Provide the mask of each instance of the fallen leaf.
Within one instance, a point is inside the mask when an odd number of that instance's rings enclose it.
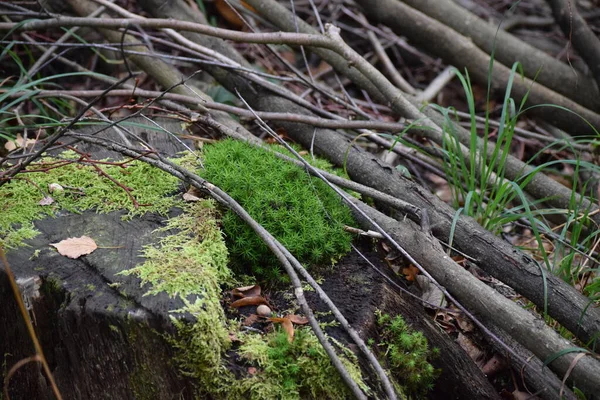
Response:
[[[42,200],[39,201],[39,205],[44,206],[50,205],[54,203],[54,199],[53,198],[49,196],[45,196]]]
[[[441,329],[443,329],[448,335],[453,334],[458,330],[454,322],[455,320],[453,316],[449,313],[445,311],[438,311],[435,317],[435,321]]]
[[[182,195],[183,200],[184,200],[188,202],[194,202],[202,200],[198,197],[188,192],[187,192]]]
[[[261,287],[258,285],[253,285],[251,286],[239,287],[232,290],[232,295],[239,298],[250,297],[260,296],[261,292]]]
[[[18,133],[14,141],[7,141],[4,146],[6,150],[11,151],[12,151],[18,148],[27,147],[36,143],[36,139],[27,139],[26,142],[20,133]]]
[[[260,317],[256,314],[252,314],[245,318],[245,319],[242,323],[243,326],[250,326],[259,321],[260,319]]]
[[[295,324],[302,325],[304,325],[308,323],[308,319],[305,317],[299,316],[294,314],[290,314],[285,317]]]
[[[270,321],[276,323],[280,323],[287,334],[288,338],[288,342],[293,342],[294,336],[294,330],[293,325],[290,319],[285,317],[283,318],[269,318]]]
[[[251,297],[245,297],[235,301],[231,304],[231,307],[237,308],[239,307],[253,305],[257,305],[264,304],[268,305],[267,301],[262,297],[260,296],[255,296]]]
[[[450,257],[458,264],[464,267],[465,265],[466,259],[462,256],[459,255],[455,256]]]
[[[240,18],[237,11],[235,11],[223,0],[217,0],[215,4],[218,12],[225,20],[237,29],[243,28],[244,22]],[[244,1],[240,3],[246,8],[252,11],[256,10]]]
[[[14,141],[7,141],[4,146],[6,150],[10,152],[11,151],[15,150],[17,147]]]
[[[411,264],[407,267],[402,269],[402,273],[404,274],[407,281],[416,281],[417,276],[419,272],[419,269],[415,266]]]
[[[61,241],[57,243],[51,243],[50,245],[56,248],[61,255],[74,259],[75,259],[83,255],[86,255],[91,253],[97,249],[97,245],[93,239],[87,236],[82,236],[78,238],[69,238]]]
[[[279,138],[283,140],[287,140],[290,139],[285,129],[280,127],[276,129],[276,133]],[[277,144],[279,143],[278,139],[268,136],[265,141],[269,144]]]
[[[423,292],[421,297],[423,301],[428,302],[424,305],[427,307],[431,307],[431,305],[438,306],[444,308],[447,306],[447,302],[443,293],[438,287],[432,284],[430,280],[426,277],[422,275],[416,275],[416,281]]]
[[[458,326],[461,330],[464,333],[473,332],[475,328],[471,320],[465,317],[464,314],[458,314],[455,316],[455,320]]]

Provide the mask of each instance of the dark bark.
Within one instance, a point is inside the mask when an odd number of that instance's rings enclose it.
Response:
[[[387,25],[398,34],[407,37],[412,42],[444,59],[446,63],[454,66],[462,71],[467,69],[472,80],[486,86],[490,77],[488,77],[489,55],[475,46],[469,39],[437,21],[397,0],[357,0],[371,22]],[[588,135],[595,133],[580,116],[584,118],[596,129],[600,128],[600,115],[529,79],[522,79],[516,73],[511,94],[519,102],[527,96],[527,105],[553,104],[565,108],[573,112],[564,111],[554,107],[537,107],[529,111],[542,119],[559,127],[574,136]],[[506,90],[510,77],[510,68],[495,60],[491,81],[491,89],[501,93]],[[405,21],[412,21],[408,25]]]
[[[525,366],[520,365],[512,360],[510,356],[506,358],[518,382],[522,382],[522,389],[528,389],[530,393],[536,393],[537,396],[543,399],[552,400],[560,398],[559,394],[562,389],[564,400],[575,400],[579,398],[555,375],[551,373],[541,360],[515,340],[503,330],[494,325],[493,321],[487,320],[486,325],[490,330],[513,349],[528,362]],[[504,349],[496,342],[490,342],[497,353],[505,354]]]
[[[525,75],[530,78],[596,112],[600,110],[600,94],[595,81],[589,77],[577,72],[571,67],[557,60],[546,53],[528,44],[507,32],[502,30],[495,24],[487,22],[450,0],[402,0],[403,2],[437,20],[470,39],[480,48],[490,55],[494,49],[495,58],[504,65],[511,66],[516,60],[521,63]]]
[[[421,303],[396,289],[356,253],[353,251],[338,263],[322,284],[322,288],[337,305],[355,329],[363,336],[376,338],[378,334],[376,319],[376,310],[395,316],[400,314],[412,329],[422,332],[428,341],[430,348],[438,348],[440,356],[429,361],[434,367],[441,370],[441,375],[436,379],[434,388],[426,398],[443,400],[456,399],[499,399],[496,391],[481,371],[471,360],[465,351],[440,330],[426,313]],[[369,251],[370,244],[366,244],[360,248],[364,255],[381,271],[386,271],[387,267],[381,260],[381,255]],[[306,292],[307,298],[317,311],[328,311],[314,292]],[[342,329],[333,327],[327,331],[335,337],[345,337]],[[381,359],[385,358],[384,354],[380,354]]]
[[[560,26],[567,40],[571,42],[578,53],[585,61],[592,73],[597,84],[600,85],[600,41],[597,36],[590,28],[577,9],[576,1],[568,0],[546,0],[552,9],[552,11],[555,19]]]
[[[168,311],[183,307],[165,294],[157,296],[143,296],[147,288],[141,288],[139,279],[134,277],[116,277],[116,273],[134,266],[140,261],[138,254],[144,244],[152,243],[158,236],[152,232],[162,225],[163,218],[151,214],[126,223],[121,220],[122,212],[100,215],[92,211],[81,214],[65,215],[58,219],[51,218],[36,222],[36,228],[43,233],[26,243],[31,246],[7,253],[9,262],[18,281],[38,283],[26,293],[37,334],[59,389],[65,399],[108,399],[170,398],[180,393],[186,398],[192,398],[191,383],[177,376],[177,366],[172,364],[173,352],[161,333],[174,333],[168,323]],[[0,342],[0,354],[8,367],[33,353],[33,348],[21,317],[4,271],[0,269],[0,326],[3,333]],[[62,256],[47,245],[65,239],[65,231],[75,237],[88,233],[92,228],[96,237],[117,238],[123,249],[99,250],[83,259],[72,260]],[[53,399],[39,367],[30,363],[10,380],[11,399]],[[108,287],[114,282],[120,282],[119,289]],[[32,256],[37,249],[42,250],[37,257]]]
[[[492,320],[500,327],[507,330],[509,334],[538,357],[545,359],[562,351],[572,348],[572,344],[546,325],[540,317],[525,310],[519,305],[506,298],[473,276],[449,257],[438,242],[428,233],[423,232],[420,226],[409,220],[395,220],[355,199],[354,203],[373,220],[378,224],[420,264],[426,267],[427,271],[462,303],[468,309],[481,318]],[[600,388],[600,361],[592,357],[584,357],[574,366],[570,376],[575,386],[581,389],[589,396],[595,396]],[[565,375],[574,362],[575,354],[570,353],[555,360],[548,365],[561,376]],[[354,212],[355,217],[364,229],[373,229],[372,224],[358,212]]]
[[[138,256],[144,245],[155,243],[163,235],[153,231],[164,225],[165,217],[150,213],[126,222],[122,220],[124,212],[104,214],[88,211],[81,214],[62,213],[58,217],[35,221],[35,227],[42,233],[27,242],[27,246],[8,252],[7,257],[23,293],[31,305],[30,313],[44,352],[64,399],[109,399],[172,398],[180,395],[184,398],[193,398],[193,388],[190,380],[179,377],[177,366],[172,362],[173,350],[162,334],[176,334],[169,320],[169,311],[184,307],[182,300],[169,298],[167,294],[144,296],[149,288],[140,286],[140,279],[133,276],[121,276],[116,273],[132,268],[144,260]],[[35,353],[18,309],[4,270],[0,268],[0,330],[0,364],[9,368],[16,362]],[[39,366],[31,362],[13,376],[10,382],[11,399],[53,399]],[[90,255],[74,260],[60,255],[48,245],[69,237],[92,233],[96,236],[118,241],[110,251],[99,249]],[[171,154],[184,150],[184,146],[171,136],[138,126],[128,129],[162,153]],[[93,145],[79,144],[78,149],[97,158],[123,159],[121,155]],[[155,119],[159,125],[172,132],[181,131],[181,124],[169,119]],[[109,129],[97,134],[116,141],[121,139],[115,130]],[[99,132],[103,127],[95,126],[81,130],[87,133]],[[142,118],[130,120],[138,124],[150,124]],[[181,211],[172,210],[172,216]]]

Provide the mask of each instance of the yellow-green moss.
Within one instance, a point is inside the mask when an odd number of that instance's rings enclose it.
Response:
[[[428,361],[437,356],[438,350],[429,348],[427,340],[421,332],[413,331],[400,315],[393,318],[388,314],[377,311],[377,322],[380,329],[380,340],[379,346],[386,359],[394,380],[399,384],[401,390],[405,392],[413,398],[423,398],[429,390],[431,390],[440,371],[436,370]]]
[[[166,226],[158,230],[162,231],[177,230],[177,234],[164,237],[156,245],[146,246],[141,254],[147,260],[142,264],[122,274],[134,274],[140,277],[143,283],[149,283],[152,287],[148,294],[165,292],[172,297],[178,295],[184,298],[191,294],[202,294],[206,293],[212,297],[218,297],[220,291],[219,285],[233,282],[231,272],[227,266],[228,258],[228,252],[217,223],[217,213],[214,202],[209,199],[183,205],[184,213],[168,220]]]
[[[107,212],[124,209],[129,211],[129,216],[140,215],[150,211],[164,214],[177,202],[167,195],[177,190],[178,180],[169,174],[159,170],[144,162],[136,161],[127,164],[123,167],[115,165],[98,165],[104,172],[123,185],[132,189],[131,194],[141,206],[136,209],[131,199],[124,190],[105,176],[100,175],[92,165],[75,163],[59,166],[67,160],[76,159],[77,155],[72,152],[63,152],[59,158],[47,157],[30,165],[14,179],[0,187],[0,244],[6,248],[14,248],[22,245],[23,241],[38,235],[31,222],[54,214],[61,209],[76,212],[93,209],[99,212]],[[49,193],[48,184],[59,184],[66,189],[62,192]],[[53,204],[43,206],[38,203],[48,194],[55,200]]]
[[[252,376],[240,381],[239,386],[244,398],[257,399],[302,399],[306,398],[321,399],[344,399],[352,397],[350,393],[316,337],[310,328],[296,328],[294,341],[290,343],[287,334],[279,329],[264,336],[251,333],[243,335],[240,339],[243,343],[237,351],[241,358],[256,366],[257,372]],[[356,358],[351,352],[347,351],[339,357],[352,377],[367,393],[369,388],[363,382]]]
[[[121,273],[125,275],[133,274],[141,278],[143,285],[149,284],[148,295],[164,292],[171,297],[178,297],[184,302],[184,307],[178,310],[172,310],[172,321],[177,330],[177,336],[167,338],[176,350],[176,360],[183,374],[194,378],[199,391],[205,393],[218,393],[226,389],[233,378],[224,366],[221,356],[231,346],[225,315],[219,301],[222,285],[231,285],[233,281],[232,274],[227,266],[228,256],[227,249],[218,226],[215,204],[212,200],[203,200],[184,205],[184,213],[168,220],[167,225],[159,230],[176,230],[177,233],[163,238],[155,245],[145,247],[142,254],[146,258],[144,263],[130,270]],[[191,323],[178,318],[181,314],[194,317]],[[196,296],[195,301],[190,301],[191,296]]]
[[[99,166],[114,179],[133,190],[132,194],[139,203],[152,206],[135,208],[129,196],[109,179],[98,174],[93,166],[74,164],[48,169],[60,160],[55,158],[45,158],[27,167],[29,171],[39,169],[49,171],[25,173],[0,188],[0,245],[10,248],[22,245],[23,241],[38,234],[31,221],[54,215],[62,209],[78,212],[91,209],[103,212],[125,209],[130,217],[151,211],[165,214],[173,206],[183,207],[184,213],[168,220],[163,230],[173,230],[177,233],[166,236],[155,245],[145,247],[141,255],[145,258],[144,263],[124,273],[139,276],[143,285],[149,285],[148,295],[164,292],[170,296],[182,298],[184,306],[178,310],[171,310],[171,319],[177,331],[177,335],[166,337],[176,351],[175,361],[183,374],[195,380],[199,398],[206,397],[236,399],[305,398],[346,398],[347,390],[313,333],[307,328],[298,329],[294,343],[288,345],[285,333],[271,333],[267,335],[246,334],[239,331],[239,323],[227,321],[219,300],[222,288],[233,286],[234,279],[228,265],[228,252],[220,229],[215,204],[210,199],[188,204],[169,196],[177,190],[179,182],[170,175],[142,162],[131,162],[125,167],[103,165]],[[232,351],[231,333],[240,339],[240,357],[258,369],[257,375],[237,377],[227,368],[226,354]],[[130,378],[130,383],[138,395],[151,394],[155,389],[153,379],[140,364]],[[343,361],[357,382],[362,382],[356,359],[350,351],[344,351]],[[48,192],[48,186],[56,182],[67,189],[61,193],[51,193],[56,203],[42,207],[39,202]],[[190,155],[176,162],[191,168],[194,164]],[[65,153],[60,159],[72,159],[77,155]],[[283,376],[280,368],[284,368],[287,374]]]

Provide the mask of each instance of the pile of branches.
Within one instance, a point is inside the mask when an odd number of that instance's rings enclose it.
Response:
[[[156,166],[207,193],[249,223],[279,259],[291,279],[298,300],[314,330],[356,398],[367,397],[345,371],[303,296],[302,278],[317,289],[373,367],[389,399],[398,397],[377,359],[301,264],[230,196],[202,178],[135,143],[144,143],[118,124],[129,118],[150,112],[174,114],[212,136],[228,136],[261,147],[264,139],[285,145],[307,172],[327,182],[346,202],[365,231],[374,231],[412,264],[479,328],[542,398],[575,397],[565,382],[590,395],[600,392],[600,362],[593,350],[600,331],[600,310],[592,300],[537,260],[538,251],[524,252],[482,226],[482,221],[459,212],[432,193],[426,175],[450,180],[444,166],[459,156],[478,179],[516,186],[522,197],[513,202],[564,211],[548,225],[523,217],[513,220],[547,241],[563,241],[549,227],[563,223],[575,203],[580,208],[574,219],[586,219],[588,235],[595,233],[600,219],[594,191],[578,192],[541,172],[542,168],[507,153],[502,159],[487,130],[495,122],[486,117],[479,121],[473,112],[465,130],[458,116],[446,107],[432,107],[429,102],[443,103],[450,89],[457,90],[456,71],[466,85],[488,89],[482,107],[492,108],[498,92],[508,92],[500,108],[512,110],[496,124],[501,133],[510,119],[528,108],[526,126],[513,129],[521,146],[556,157],[567,152],[584,161],[594,161],[594,142],[600,122],[600,54],[600,44],[583,15],[565,1],[547,1],[571,45],[584,60],[577,60],[590,74],[579,72],[507,31],[539,22],[552,26],[554,20],[527,14],[507,18],[505,27],[487,21],[503,14],[468,1],[465,8],[450,1],[379,0],[286,2],[271,0],[224,1],[228,29],[213,27],[202,11],[188,2],[148,0],[131,5],[135,13],[107,0],[68,0],[64,2],[44,2],[44,9],[34,10],[3,3],[4,56],[23,44],[38,50],[37,61],[16,80],[9,77],[2,88],[3,111],[15,113],[51,98],[72,101],[79,109],[53,131],[20,132],[24,141],[34,138],[42,145],[32,151],[18,150],[3,158],[2,186],[48,150],[82,141],[97,144]],[[566,339],[534,313],[499,293],[449,257],[450,251],[462,254],[469,264],[511,288],[537,308],[543,316],[572,333],[573,342]],[[350,181],[311,167],[283,139],[296,142],[346,169]],[[105,140],[100,133],[84,135],[72,129],[91,116],[119,129],[122,142]],[[85,90],[63,79],[59,90],[47,87],[37,76],[56,69],[86,76]],[[78,49],[95,50],[94,62],[113,58],[121,61],[120,67],[107,64],[119,78],[94,72],[92,63],[78,55]],[[339,187],[352,189],[376,200],[378,210],[348,195]],[[228,91],[224,99],[204,83],[207,78]],[[596,251],[583,252],[587,264],[597,266]],[[470,102],[461,98],[450,104],[469,111]],[[480,170],[486,159],[494,161],[489,173]],[[485,124],[485,137],[477,137],[479,122]],[[406,165],[416,178],[409,178],[398,165]],[[596,170],[584,171],[593,178]],[[557,375],[548,374],[545,364]],[[459,71],[468,71],[468,80]]]

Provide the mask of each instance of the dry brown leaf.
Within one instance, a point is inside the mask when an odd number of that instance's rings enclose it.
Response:
[[[435,321],[439,328],[443,330],[446,334],[451,335],[455,334],[458,330],[453,322],[453,318],[449,316],[447,312],[439,312],[439,310],[436,314]]]
[[[4,146],[6,150],[11,151],[12,151],[18,148],[27,147],[34,145],[37,141],[34,139],[27,139],[26,142],[20,133],[19,133],[14,141],[7,141]]]
[[[279,318],[275,317],[273,318],[269,318],[270,321],[274,323],[280,323],[287,334],[288,338],[288,342],[293,342],[294,336],[294,330],[292,322],[289,318],[285,317],[283,318]]]
[[[268,305],[267,301],[262,297],[260,296],[255,296],[251,297],[245,297],[235,301],[231,304],[231,307],[237,308],[239,307],[253,305],[257,305],[264,304]]]
[[[49,244],[56,248],[61,255],[74,259],[75,259],[83,255],[86,255],[91,253],[97,249],[97,245],[93,239],[87,236],[82,236],[78,238],[70,238],[63,240],[58,243]]]
[[[224,0],[216,0],[215,4],[218,12],[227,22],[237,29],[241,29],[245,24],[240,18],[237,12],[232,9]],[[252,11],[256,10],[244,1],[240,3],[246,8]]]
[[[256,314],[252,314],[245,318],[245,319],[242,323],[243,326],[248,326],[252,325],[260,320],[260,317]]]
[[[411,264],[407,267],[402,269],[402,273],[404,274],[407,281],[416,281],[417,276],[419,272],[419,269],[415,266]]]
[[[308,319],[305,317],[300,316],[293,314],[289,315],[285,316],[287,317],[284,317],[288,319],[295,324],[302,325],[304,325],[308,323]]]
[[[253,285],[251,286],[239,287],[232,290],[232,295],[239,298],[250,297],[260,296],[261,292],[261,287],[258,285]]]
[[[287,135],[287,131],[283,128],[280,127],[276,129],[276,133],[279,138],[287,141],[291,138]],[[269,144],[279,144],[278,139],[268,136],[265,141]]]

